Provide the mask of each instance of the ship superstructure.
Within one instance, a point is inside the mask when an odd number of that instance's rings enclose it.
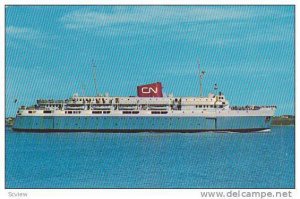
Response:
[[[245,132],[265,130],[270,128],[271,120],[277,106],[230,106],[229,102],[221,92],[208,94],[206,97],[174,97],[173,95],[163,96],[161,82],[137,86],[138,96],[130,97],[112,97],[108,96],[90,97],[79,96],[76,94],[71,98],[64,100],[38,100],[36,105],[28,107],[23,106],[19,108],[13,129],[19,131],[68,132],[82,131],[103,132],[192,132],[215,131],[232,131]]]

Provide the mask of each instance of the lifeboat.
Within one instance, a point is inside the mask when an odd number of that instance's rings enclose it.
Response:
[[[119,110],[135,110],[137,106],[138,105],[119,105]]]
[[[147,109],[152,110],[167,110],[168,109],[168,105],[152,105],[147,107],[149,108]]]
[[[66,110],[84,110],[85,109],[85,105],[79,104],[67,104],[66,106]]]
[[[111,106],[110,105],[96,104],[98,105],[94,104],[96,105],[92,105],[92,109],[95,110],[110,110],[111,108]]]

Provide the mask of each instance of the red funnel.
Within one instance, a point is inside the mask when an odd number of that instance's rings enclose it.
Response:
[[[155,83],[149,84],[139,86],[137,87],[138,97],[163,97],[162,90],[162,84],[159,82]]]

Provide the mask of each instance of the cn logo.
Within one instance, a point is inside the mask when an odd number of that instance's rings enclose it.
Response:
[[[155,93],[155,94],[158,93],[157,87],[154,88],[156,89],[149,87],[143,87],[142,89],[142,93],[146,94]]]

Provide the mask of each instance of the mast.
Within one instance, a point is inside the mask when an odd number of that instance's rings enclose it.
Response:
[[[95,89],[96,95],[97,97],[99,93],[98,92],[97,84],[96,75],[96,66],[94,62],[93,61],[92,69],[93,67],[93,73],[94,85]]]
[[[200,69],[200,63],[198,59],[197,63],[198,61],[198,66],[200,81],[200,97],[204,96],[203,95],[202,81],[205,73],[204,69],[202,72]]]

